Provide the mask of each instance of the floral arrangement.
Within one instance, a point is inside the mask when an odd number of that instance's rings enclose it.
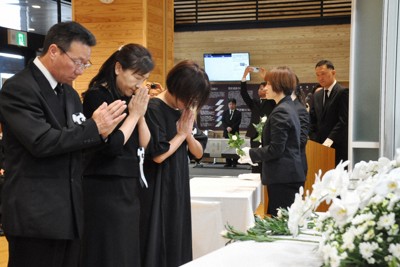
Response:
[[[264,117],[260,117],[260,122],[257,124],[252,123],[255,128],[258,134],[256,138],[255,137],[254,141],[261,142],[262,133],[263,129],[264,126],[266,121],[267,121],[267,116],[262,116]]]
[[[284,220],[290,233],[294,237],[304,233],[303,229],[311,225],[313,230],[320,236],[318,251],[322,258],[325,266],[400,266],[400,149],[398,149],[396,159],[392,161],[386,158],[381,158],[377,161],[360,162],[355,165],[352,173],[345,170],[349,162],[339,163],[335,169],[329,171],[321,178],[321,171],[316,176],[312,192],[305,192],[302,187],[296,195],[294,203],[287,210],[287,215]],[[256,231],[252,228],[245,233],[236,232],[231,226],[226,227],[228,231],[223,236],[234,241],[239,240],[274,241],[281,239],[270,230],[275,229],[274,224],[264,222],[279,220],[279,214],[277,218],[267,218],[256,220],[256,230],[261,225],[268,225],[261,231]],[[323,213],[314,212],[322,201],[327,201],[330,206],[327,212]],[[278,235],[285,235],[281,231]],[[294,238],[290,240],[299,240]]]
[[[228,143],[228,147],[237,149],[236,150],[236,154],[239,156],[244,156],[245,154],[246,153],[242,150],[242,146],[245,144],[245,140],[239,135],[239,133],[234,134],[228,133],[228,137],[229,139],[227,145]]]

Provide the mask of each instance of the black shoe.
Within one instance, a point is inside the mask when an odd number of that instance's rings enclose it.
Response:
[[[233,164],[232,167],[235,168],[238,166],[235,164]]]
[[[225,164],[224,167],[231,167],[231,165],[229,164]]]

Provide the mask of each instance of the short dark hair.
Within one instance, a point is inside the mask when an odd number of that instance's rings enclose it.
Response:
[[[315,68],[320,67],[326,65],[328,69],[332,69],[333,70],[335,69],[333,63],[331,61],[327,60],[321,60],[316,64]]]
[[[271,86],[273,91],[278,93],[283,92],[286,96],[291,94],[295,89],[297,84],[296,80],[296,76],[294,72],[288,67],[284,66],[280,67],[278,67],[273,69],[266,74],[265,79],[265,80],[269,82]]]
[[[237,103],[235,98],[232,98],[228,100],[228,103],[231,103],[236,104]]]
[[[102,65],[99,70],[98,74],[90,81],[89,86],[89,90],[102,84],[107,84],[107,88],[116,96],[119,96],[119,93],[116,87],[116,81],[115,66],[116,62],[119,62],[124,70],[130,69],[135,73],[142,75],[146,74],[150,72],[154,69],[154,63],[151,54],[148,49],[139,44],[131,43],[123,46],[118,50],[113,53]]]
[[[58,23],[52,26],[49,30],[45,38],[43,46],[43,54],[47,53],[48,50],[51,44],[55,44],[60,47],[64,51],[69,51],[70,46],[73,41],[77,41],[89,46],[96,46],[96,39],[94,35],[87,29],[77,22],[72,21],[70,22],[64,22]]]
[[[200,109],[207,101],[211,91],[211,85],[208,76],[204,70],[198,64],[191,60],[183,60],[174,66],[169,72],[167,76],[166,83],[167,89],[171,94],[181,101],[185,103],[186,106],[195,108]]]

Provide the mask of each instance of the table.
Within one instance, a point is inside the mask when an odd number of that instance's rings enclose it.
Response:
[[[190,184],[192,207],[193,254],[195,258],[199,257],[224,246],[226,239],[222,238],[221,233],[224,229],[224,225],[228,223],[237,229],[244,231],[254,225],[254,214],[261,201],[261,196],[262,188],[259,175],[249,174],[241,175],[241,179],[237,177],[203,178],[195,177],[190,180]]]
[[[211,266],[216,267],[237,267],[252,266],[256,267],[260,266],[277,267],[288,266],[286,267],[298,266],[317,267],[322,266],[323,262],[322,258],[317,252],[318,244],[312,243],[307,243],[295,241],[287,241],[263,242],[259,243],[252,241],[244,241],[230,244],[184,265],[181,267],[207,267]],[[308,236],[303,239],[310,239]],[[313,239],[317,241],[319,240],[314,237]]]
[[[224,138],[208,138],[206,149],[205,148],[204,155],[206,157],[219,158],[224,157],[228,157],[239,158],[236,153],[235,149],[228,146],[228,140],[230,139]],[[246,143],[242,146],[244,147],[250,147],[250,139],[248,138],[244,138],[245,142]]]

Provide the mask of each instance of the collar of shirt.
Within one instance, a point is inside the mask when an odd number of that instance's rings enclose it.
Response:
[[[33,62],[36,65],[46,78],[50,84],[50,86],[54,89],[57,85],[58,82],[55,79],[50,73],[47,69],[39,59],[39,57],[36,57]]]
[[[336,79],[328,88],[324,88],[324,90],[328,90],[328,96],[330,96],[330,94],[333,88],[337,82]]]

